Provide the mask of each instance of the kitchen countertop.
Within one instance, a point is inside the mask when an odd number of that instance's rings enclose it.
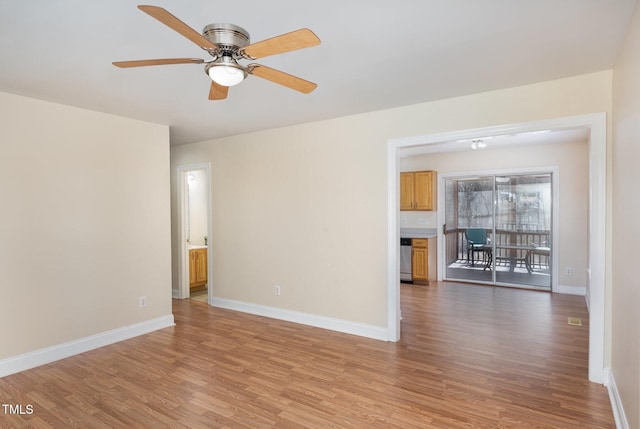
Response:
[[[433,238],[437,236],[437,228],[400,228],[400,238]]]
[[[199,249],[208,248],[208,246],[206,245],[189,245],[189,249]]]

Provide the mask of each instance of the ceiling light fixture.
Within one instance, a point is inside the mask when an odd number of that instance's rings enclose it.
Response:
[[[486,148],[487,144],[482,140],[480,139],[476,139],[478,140],[473,140],[471,144],[471,149],[473,150],[482,149]]]
[[[211,79],[218,84],[224,86],[228,87],[236,85],[243,81],[247,75],[247,71],[244,67],[240,66],[234,58],[230,56],[223,56],[206,66],[205,70]]]

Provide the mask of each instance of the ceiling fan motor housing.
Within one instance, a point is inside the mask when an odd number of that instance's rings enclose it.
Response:
[[[248,45],[250,40],[249,33],[244,29],[235,25],[227,23],[214,23],[206,26],[203,30],[203,35],[214,44],[218,45],[221,51],[226,52],[236,52],[240,49]]]

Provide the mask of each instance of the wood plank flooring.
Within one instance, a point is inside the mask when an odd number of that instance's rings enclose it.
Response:
[[[403,339],[397,343],[388,343],[215,308],[193,300],[174,300],[176,326],[0,379],[0,404],[32,404],[33,414],[7,414],[0,407],[0,427],[67,428],[423,428],[615,428],[606,387],[587,382],[588,315],[583,297],[550,294],[542,292],[454,283],[433,283],[429,286],[401,285]],[[568,317],[582,318],[583,326],[569,326]]]

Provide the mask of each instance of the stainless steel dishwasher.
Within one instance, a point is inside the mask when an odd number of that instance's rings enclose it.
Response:
[[[400,278],[401,282],[412,282],[412,240],[409,238],[400,238]]]

